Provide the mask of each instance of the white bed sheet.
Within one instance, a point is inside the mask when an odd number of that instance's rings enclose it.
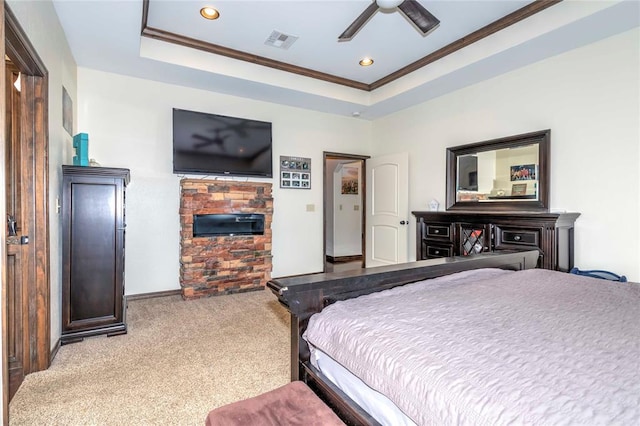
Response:
[[[368,386],[386,396],[417,424],[640,424],[640,286],[632,283],[617,283],[536,269],[516,272],[493,270],[469,271],[333,304],[311,318],[304,337],[362,380]]]
[[[416,426],[416,423],[408,417],[390,400],[384,395],[368,386],[361,380],[322,351],[310,345],[310,349],[311,355],[310,360],[313,366],[323,373],[323,375],[340,389],[356,403],[376,420],[383,425],[404,426]]]

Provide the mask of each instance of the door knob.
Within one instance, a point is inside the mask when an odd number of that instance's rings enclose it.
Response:
[[[405,221],[404,220],[400,221],[401,226],[402,225],[404,225],[408,224],[408,221]]]

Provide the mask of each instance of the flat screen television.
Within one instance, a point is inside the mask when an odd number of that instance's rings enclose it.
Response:
[[[272,123],[185,110],[173,108],[173,174],[203,174],[237,176],[272,177]]]
[[[458,190],[478,191],[478,163],[477,156],[473,155],[466,155],[458,157],[458,176],[459,174]]]

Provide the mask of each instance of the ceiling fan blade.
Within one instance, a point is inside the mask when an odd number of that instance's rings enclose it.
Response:
[[[419,3],[415,0],[404,0],[398,7],[401,13],[405,15],[416,27],[420,31],[425,35],[439,26],[440,21]]]
[[[374,1],[365,9],[363,13],[356,18],[352,23],[338,38],[339,41],[348,41],[352,39],[356,34],[366,23],[375,13],[379,8],[376,2]]]

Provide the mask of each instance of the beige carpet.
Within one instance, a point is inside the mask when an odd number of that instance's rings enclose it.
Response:
[[[131,301],[127,312],[129,332],[124,336],[90,338],[78,343],[62,346],[49,370],[28,375],[10,405],[10,425],[202,425],[209,410],[228,403],[256,395],[283,385],[289,381],[289,316],[269,290],[186,301],[177,296]]]

